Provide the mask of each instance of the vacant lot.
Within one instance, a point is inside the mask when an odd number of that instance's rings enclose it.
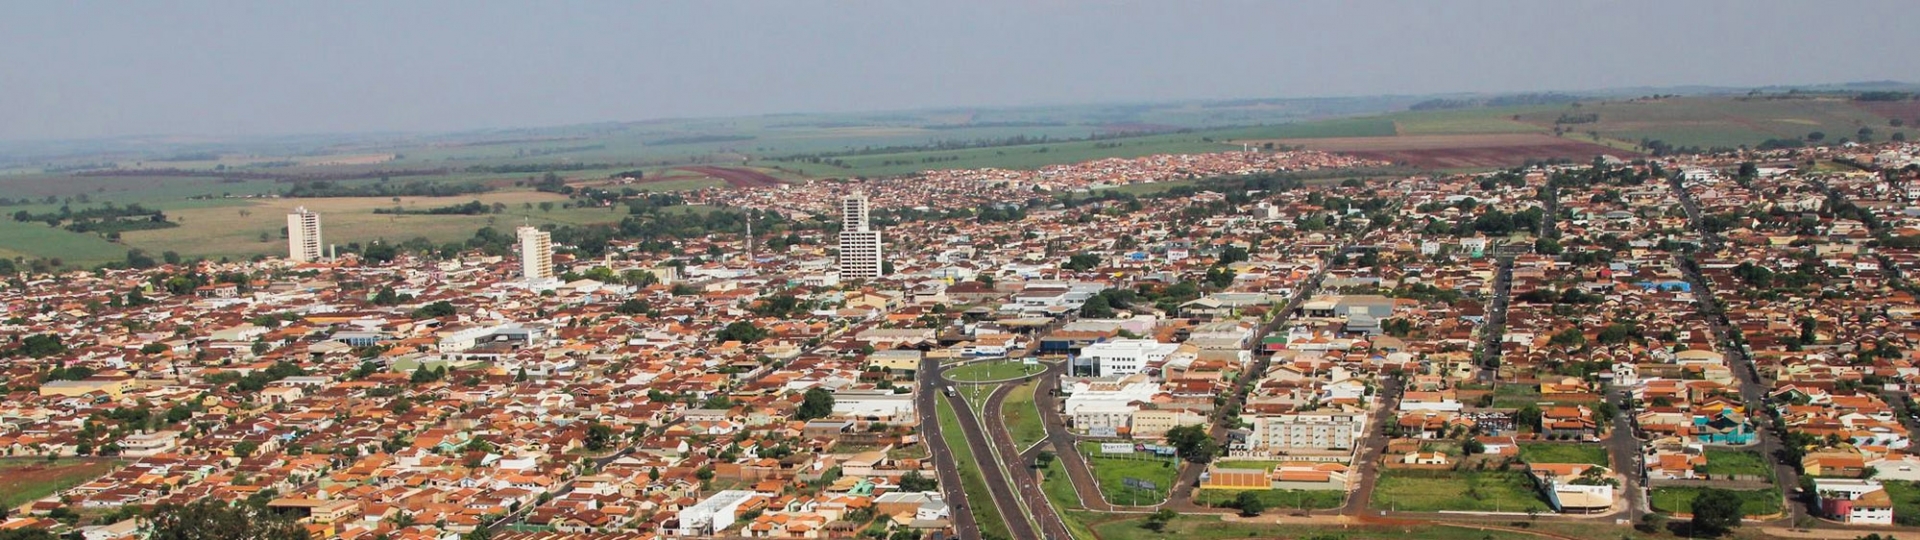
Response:
[[[1379,480],[1370,506],[1377,509],[1424,512],[1460,511],[1523,512],[1531,508],[1545,512],[1550,510],[1528,479],[1518,472],[1488,471],[1484,472],[1444,471],[1429,473],[1422,471],[1387,471]]]
[[[1520,448],[1520,457],[1528,463],[1581,463],[1605,466],[1609,463],[1606,448],[1601,445],[1540,443],[1521,443]]]
[[[1882,485],[1889,495],[1894,505],[1894,515],[1897,524],[1908,526],[1920,525],[1920,486],[1913,482],[1901,481],[1882,481]]]
[[[1651,506],[1658,511],[1681,514],[1690,514],[1692,500],[1699,495],[1703,488],[1693,487],[1663,487],[1652,490],[1650,500]],[[1782,511],[1783,497],[1780,492],[1773,490],[1753,490],[1751,491],[1734,491],[1741,499],[1743,513],[1748,516],[1760,516],[1776,514]]]
[[[1307,139],[1283,139],[1275,141],[1281,144],[1298,145],[1311,149],[1413,166],[1445,169],[1502,167],[1522,164],[1529,160],[1561,158],[1584,162],[1602,154],[1628,158],[1634,153],[1590,143],[1575,141],[1539,133],[1505,134],[1409,135],[1386,137],[1350,137]]]
[[[1081,447],[1107,501],[1117,505],[1150,505],[1159,503],[1165,499],[1176,479],[1178,463],[1172,458],[1163,458],[1144,453],[1109,455],[1100,453],[1098,443],[1082,443]],[[1125,481],[1129,478],[1151,482],[1154,489],[1128,488]]]
[[[570,224],[613,223],[625,216],[624,207],[564,209],[565,196],[533,191],[512,191],[449,197],[400,197],[397,203],[391,198],[288,198],[251,200],[244,205],[177,210],[169,213],[182,226],[175,228],[125,233],[125,243],[156,253],[173,250],[185,256],[244,257],[259,254],[285,254],[285,244],[281,234],[288,211],[303,206],[322,215],[323,240],[331,245],[382,240],[397,242],[421,236],[438,243],[466,240],[485,225],[507,230],[522,224]],[[448,215],[374,214],[375,209],[400,207],[417,211],[472,202],[505,204],[505,213],[480,215]],[[552,209],[542,210],[541,204],[548,203]]]
[[[1722,475],[1751,475],[1772,478],[1773,472],[1770,463],[1757,452],[1746,450],[1707,449],[1705,453],[1709,472],[1718,478]]]
[[[1281,512],[1293,509],[1307,510],[1336,508],[1344,504],[1347,492],[1338,490],[1253,490],[1257,497],[1264,502],[1269,511]],[[1243,490],[1208,490],[1197,491],[1194,496],[1194,503],[1211,507],[1230,507]]]
[[[63,459],[50,464],[43,459],[9,459],[0,461],[0,508],[13,508],[87,482],[111,472],[118,463],[111,460],[85,459]]]

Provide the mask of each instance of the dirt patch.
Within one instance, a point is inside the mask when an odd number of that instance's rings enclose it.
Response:
[[[1596,144],[1566,139],[1544,134],[1477,134],[1473,135],[1416,135],[1412,136],[1291,139],[1274,141],[1281,144],[1299,145],[1308,149],[1336,153],[1418,167],[1441,168],[1469,168],[1514,166],[1533,160],[1561,158],[1584,161],[1601,154],[1625,158],[1634,157],[1636,153]]]
[[[765,173],[749,169],[708,166],[686,166],[677,169],[693,172],[720,179],[726,181],[731,187],[740,188],[756,188],[773,187],[785,184],[781,180]]]

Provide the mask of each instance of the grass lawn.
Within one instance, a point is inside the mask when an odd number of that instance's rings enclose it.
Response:
[[[1019,361],[998,361],[973,364],[947,369],[944,373],[948,379],[963,382],[1008,379],[1045,370],[1045,365],[1024,365]]]
[[[1660,487],[1652,490],[1650,503],[1656,511],[1685,514],[1690,513],[1691,502],[1705,488],[1693,487]],[[1746,516],[1754,516],[1774,514],[1782,511],[1783,498],[1780,492],[1773,490],[1752,490],[1750,491],[1734,491],[1742,499],[1742,509]]]
[[[1705,454],[1710,474],[1749,475],[1761,476],[1771,480],[1773,476],[1773,467],[1757,452],[1745,450],[1719,449],[1706,449]]]
[[[1269,511],[1285,512],[1291,509],[1325,509],[1336,508],[1344,504],[1347,492],[1339,490],[1254,490],[1253,492],[1264,502]],[[1214,507],[1228,507],[1238,497],[1242,490],[1229,490],[1203,489],[1195,493],[1194,500],[1196,504]]]
[[[1004,538],[1011,537],[986,485],[979,461],[972,455],[969,447],[964,440],[964,435],[956,413],[946,399],[935,399],[937,416],[941,427],[941,432],[956,464],[961,478],[962,488],[968,500],[973,503],[968,506],[981,531],[986,534],[997,534]]]
[[[1280,461],[1264,460],[1224,460],[1212,462],[1215,468],[1234,469],[1252,469],[1269,471],[1280,463]]]
[[[13,508],[87,482],[111,472],[119,464],[111,460],[87,459],[63,459],[50,464],[44,458],[0,460],[0,508]]]
[[[1170,522],[1164,530],[1156,532],[1143,527],[1147,517],[1135,515],[1112,515],[1075,512],[1075,516],[1089,522],[1100,540],[1137,540],[1176,538],[1184,540],[1212,540],[1260,538],[1367,540],[1403,540],[1409,538],[1432,540],[1538,540],[1536,536],[1522,533],[1445,525],[1393,526],[1364,525],[1344,527],[1284,524],[1228,522],[1216,515],[1183,515]]]
[[[1038,386],[1037,382],[1030,381],[1014,388],[1004,401],[1002,411],[1006,425],[1018,448],[1023,451],[1046,438],[1045,430],[1034,399],[1034,393]]]
[[[1526,405],[1539,403],[1540,395],[1537,386],[1522,384],[1500,384],[1495,387],[1493,406],[1499,408],[1519,408]]]
[[[1894,505],[1894,513],[1896,524],[1909,526],[1920,525],[1920,484],[1904,481],[1882,481],[1882,484],[1888,493]]]
[[[1055,459],[1039,471],[1042,475],[1042,490],[1057,509],[1066,510],[1078,510],[1083,508],[1074,486],[1065,466],[1059,459]]]
[[[1088,462],[1104,496],[1108,502],[1118,505],[1148,505],[1157,503],[1165,499],[1177,477],[1178,465],[1174,459],[1156,457],[1146,453],[1106,455],[1100,453],[1098,443],[1082,443],[1080,447]],[[1124,481],[1127,477],[1152,482],[1156,488],[1151,491],[1126,487]]]
[[[1408,471],[1387,471],[1380,477],[1370,507],[1377,509],[1420,512],[1461,511],[1524,512],[1529,508],[1552,512],[1523,473],[1494,471],[1474,472],[1441,471],[1436,474]]]
[[[1520,443],[1520,457],[1528,463],[1582,463],[1606,466],[1609,462],[1605,446],[1589,444]]]

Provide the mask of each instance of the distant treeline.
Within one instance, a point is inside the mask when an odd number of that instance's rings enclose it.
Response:
[[[932,141],[922,145],[867,146],[859,148],[849,148],[841,151],[800,154],[771,158],[775,161],[824,164],[842,168],[852,168],[839,158],[844,157],[934,151],[946,151],[968,149],[1107,140],[1140,137],[1148,134],[1139,132],[1114,132],[1110,133],[1094,133],[1084,137],[1057,138],[1045,135],[1031,136],[1022,134],[1006,137],[965,140],[950,139]],[[1179,129],[1176,133],[1190,133],[1191,129]],[[910,163],[899,160],[899,164]]]
[[[694,144],[722,142],[732,142],[752,140],[758,137],[747,135],[697,135],[695,136],[686,136],[661,139],[645,143],[649,146],[664,146]]]
[[[1580,96],[1558,93],[1528,93],[1494,97],[1485,99],[1471,98],[1436,98],[1413,104],[1408,109],[1415,111],[1457,109],[1470,108],[1479,106],[1492,107],[1499,107],[1570,104],[1581,100]]]
[[[441,168],[322,172],[281,173],[252,171],[217,170],[196,170],[173,168],[146,168],[142,169],[108,170],[90,170],[71,173],[75,176],[86,177],[215,177],[223,179],[258,180],[270,180],[280,182],[299,182],[329,180],[352,180],[414,176],[444,175],[451,173],[451,169]]]
[[[492,190],[489,186],[477,183],[440,183],[424,181],[417,181],[402,183],[390,183],[386,182],[353,186],[342,185],[327,181],[298,182],[281,194],[286,197],[297,198],[341,197],[389,197],[412,196],[450,196],[482,193]]]
[[[507,206],[503,203],[496,203],[490,206],[477,200],[463,204],[444,206],[418,210],[401,208],[377,208],[372,211],[376,214],[390,214],[399,215],[403,214],[420,215],[480,215],[505,212]]]
[[[1002,121],[1000,122],[979,122],[959,124],[933,124],[921,126],[925,129],[934,130],[951,130],[977,128],[1019,128],[1042,127],[1065,127],[1070,125],[1062,122],[1026,121]]]
[[[1898,91],[1872,91],[1858,94],[1853,98],[1855,101],[1872,102],[1903,101],[1913,99],[1918,99],[1914,93]]]
[[[606,169],[637,166],[633,163],[538,163],[534,164],[478,165],[465,168],[465,172],[474,173],[515,174],[574,171],[597,169]]]
[[[213,152],[196,152],[194,153],[184,153],[153,159],[151,161],[164,162],[214,161],[220,159],[220,154]]]
[[[521,149],[516,151],[516,156],[522,157],[531,156],[542,156],[566,153],[606,149],[606,144],[591,144],[585,145],[549,148]]]
[[[65,221],[65,230],[82,233],[94,232],[117,236],[119,232],[177,227],[178,224],[168,221],[166,215],[160,210],[146,208],[139,204],[131,204],[123,207],[108,203],[103,206],[75,211],[64,205],[57,211],[37,214],[22,210],[14,213],[11,218],[20,222],[44,222],[52,226],[58,226]]]

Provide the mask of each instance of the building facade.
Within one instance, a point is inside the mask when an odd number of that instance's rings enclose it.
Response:
[[[324,257],[320,215],[301,206],[297,208],[287,216],[287,227],[289,259],[295,262],[304,263],[321,261]]]
[[[550,233],[531,226],[525,226],[517,228],[522,274],[527,282],[536,283],[554,280],[553,263],[553,251]]]
[[[1095,344],[1081,349],[1082,360],[1092,363],[1097,377],[1109,377],[1136,374],[1144,371],[1149,364],[1161,361],[1178,349],[1178,344],[1165,344],[1149,339],[1121,339]]]
[[[871,229],[869,221],[869,201],[864,195],[856,193],[841,199],[842,229],[839,235],[839,254],[840,260],[838,276],[845,279],[870,279],[883,276],[883,246],[879,231]]]

